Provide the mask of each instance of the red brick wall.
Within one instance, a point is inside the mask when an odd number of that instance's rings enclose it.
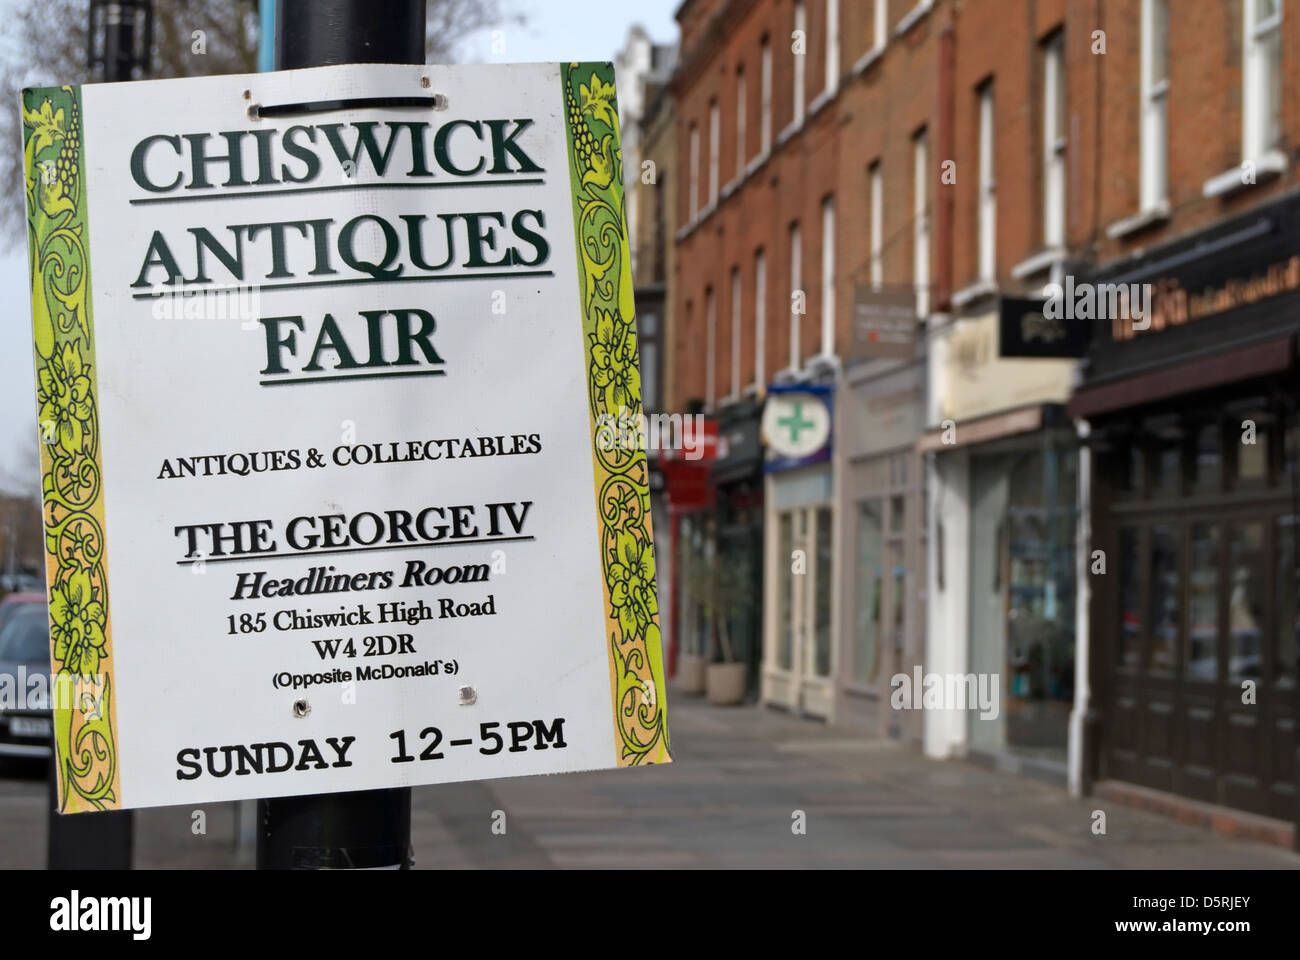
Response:
[[[731,269],[739,265],[742,281],[741,387],[754,380],[754,251],[761,246],[767,253],[767,348],[761,380],[768,383],[788,362],[790,310],[789,225],[801,224],[807,313],[800,322],[802,359],[820,350],[821,201],[834,193],[837,225],[836,348],[842,352],[849,336],[854,285],[869,280],[869,165],[878,158],[884,175],[884,282],[896,286],[913,282],[913,134],[924,126],[930,135],[931,283],[945,277],[943,258],[950,258],[951,286],[961,289],[977,277],[978,117],[976,87],[991,76],[995,86],[996,268],[1001,288],[1016,291],[1011,269],[1042,247],[1043,39],[1063,30],[1066,78],[1066,239],[1072,256],[1103,262],[1192,231],[1295,187],[1300,153],[1300,10],[1288,3],[1283,24],[1283,148],[1293,164],[1281,177],[1226,198],[1203,198],[1204,181],[1241,163],[1242,0],[1171,0],[1167,140],[1170,221],[1124,239],[1107,239],[1106,227],[1138,212],[1139,152],[1140,0],[940,0],[902,38],[893,31],[915,0],[889,0],[890,33],[884,55],[858,76],[851,69],[873,45],[873,2],[840,0],[840,93],[783,146],[775,143],[793,116],[793,0],[695,0],[682,10],[683,66],[674,83],[679,112],[679,223],[688,224],[689,126],[700,129],[700,197],[707,204],[708,104],[716,96],[721,118],[720,185],[731,183],[736,173],[736,68],[743,64],[746,78],[748,158],[757,156],[760,140],[760,37],[769,34],[773,56],[773,150],[771,158],[681,240],[670,292],[683,326],[675,342],[679,376],[671,404],[705,396],[705,288],[716,290],[716,397],[725,398],[731,387]],[[808,38],[805,97],[810,104],[824,88],[825,0],[806,0]],[[951,76],[951,137],[940,135],[941,78]],[[940,69],[940,35],[949,25],[954,32],[951,72]],[[939,231],[938,204],[951,200],[952,228],[946,247]],[[943,161],[955,161],[956,184],[940,183]],[[1106,53],[1093,53],[1095,30],[1104,30]],[[936,290],[932,305],[942,309],[944,291]]]

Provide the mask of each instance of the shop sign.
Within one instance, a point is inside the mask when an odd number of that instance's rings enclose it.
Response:
[[[999,306],[999,357],[1079,358],[1086,354],[1090,329],[1091,313],[1085,316],[1073,309],[1073,280],[1071,276],[1068,288],[1062,291],[1054,299],[1002,297]]]
[[[772,385],[769,390],[762,418],[762,439],[767,448],[766,472],[775,472],[827,461],[831,454],[832,403],[830,387],[804,385]]]
[[[879,289],[858,285],[854,290],[853,326],[849,352],[849,361],[879,358],[912,359],[915,355],[918,320],[916,313],[916,292],[910,287],[894,287]]]

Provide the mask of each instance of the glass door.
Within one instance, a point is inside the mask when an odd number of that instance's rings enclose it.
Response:
[[[775,622],[771,630],[768,663],[774,682],[769,685],[768,699],[791,709],[817,716],[825,716],[828,710],[830,678],[832,673],[832,595],[833,573],[832,544],[833,515],[830,506],[801,507],[777,513],[775,566],[776,580]]]

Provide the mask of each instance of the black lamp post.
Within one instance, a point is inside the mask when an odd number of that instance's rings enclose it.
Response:
[[[104,82],[144,79],[150,74],[153,31],[152,0],[90,0],[90,17],[87,38],[88,63],[92,80]]]

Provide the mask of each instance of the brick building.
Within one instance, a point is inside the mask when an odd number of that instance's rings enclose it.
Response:
[[[696,402],[716,414],[743,454],[767,465],[759,484],[749,463],[719,464],[710,541],[727,554],[721,530],[760,518],[765,552],[761,626],[732,624],[762,634],[758,690],[763,701],[921,741],[932,756],[968,755],[1058,778],[1080,790],[1099,780],[1133,783],[1291,820],[1295,813],[1296,574],[1300,440],[1294,372],[1300,238],[1295,166],[1300,135],[1300,21],[1275,0],[965,1],[687,0],[678,11],[683,50],[677,75],[679,189],[672,406]],[[790,387],[830,390],[831,463],[777,472],[746,431]],[[989,675],[997,681],[1001,709],[897,710],[895,678],[918,668],[940,676]],[[1050,319],[1047,306],[1086,288],[1099,299]],[[1103,285],[1124,283],[1137,299],[1102,301]]]
[[[1159,0],[1106,4],[1102,22],[1110,50],[1070,93],[1096,104],[1101,117],[1087,166],[1094,170],[1095,206],[1089,218],[1094,266],[1086,280],[1147,293],[1146,316],[1097,317],[1083,382],[1069,403],[1081,433],[1092,554],[1109,562],[1080,568],[1080,582],[1088,587],[1087,688],[1080,692],[1081,778],[1116,793],[1135,785],[1287,821],[1297,820],[1297,537],[1300,533],[1300,437],[1295,356],[1300,302],[1300,202],[1295,165],[1300,137],[1300,17],[1278,0],[1239,0],[1186,4]]]

